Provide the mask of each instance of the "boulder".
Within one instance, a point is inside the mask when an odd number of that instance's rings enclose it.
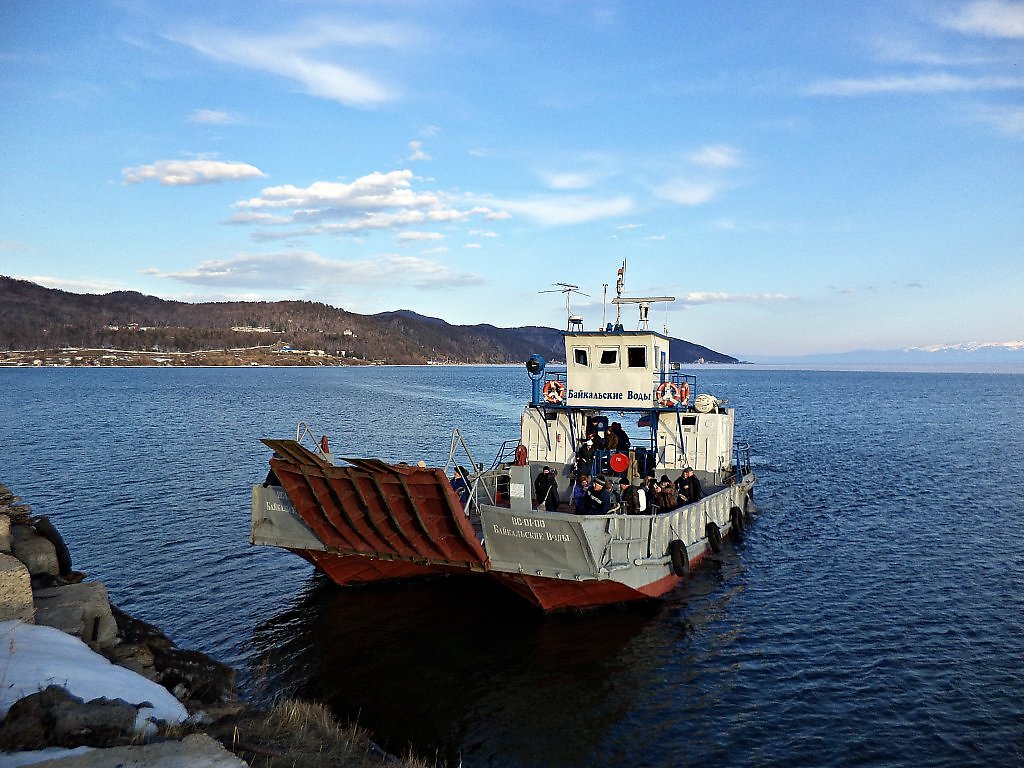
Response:
[[[128,743],[135,737],[137,708],[119,699],[100,698],[87,702],[71,694],[61,686],[52,685],[43,690],[20,699],[11,706],[0,728],[0,748],[6,751],[43,749],[49,747],[64,747],[71,748],[80,746],[107,747]]]
[[[9,516],[4,513],[0,513],[0,553],[11,554],[13,541],[11,533],[11,521]]]
[[[37,624],[54,627],[81,639],[94,649],[110,647],[117,642],[117,626],[113,617],[105,585],[99,582],[83,582],[35,590],[34,601]]]
[[[58,561],[56,549],[52,542],[37,533],[32,525],[16,523],[11,526],[12,539],[12,553],[26,565],[31,576],[40,576],[57,577],[60,573],[60,566]]]
[[[30,575],[26,566],[13,555],[0,553],[0,621],[11,619],[33,624],[35,617]],[[7,519],[0,515],[0,520]]]

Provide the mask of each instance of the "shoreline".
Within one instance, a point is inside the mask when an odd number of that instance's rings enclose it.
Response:
[[[0,626],[5,636],[0,658],[5,684],[0,709],[0,764],[25,765],[56,759],[71,768],[120,764],[163,766],[198,763],[213,766],[321,766],[325,768],[374,768],[385,765],[403,768],[423,768],[430,764],[408,752],[402,759],[387,753],[359,726],[339,724],[322,704],[293,700],[281,701],[268,710],[257,709],[239,697],[235,684],[238,671],[200,652],[179,648],[156,626],[130,615],[109,601],[105,585],[72,568],[72,558],[56,528],[0,483]],[[56,648],[56,654],[45,656],[48,647]]]

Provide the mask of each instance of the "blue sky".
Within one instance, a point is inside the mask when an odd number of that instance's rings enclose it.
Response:
[[[405,308],[458,323],[565,326],[563,298],[538,292],[561,280],[581,286],[573,306],[592,328],[602,320],[602,287],[626,258],[627,294],[676,296],[677,302],[651,311],[654,327],[741,358],[1024,339],[1024,2],[969,2],[419,2],[49,2],[6,0],[0,7],[0,184],[0,273],[80,293],[130,290],[181,300],[311,299],[363,314]]]

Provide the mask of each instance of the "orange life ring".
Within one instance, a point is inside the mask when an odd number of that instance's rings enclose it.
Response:
[[[659,385],[656,391],[656,398],[659,404],[663,407],[672,407],[676,405],[680,402],[682,395],[679,385],[674,382],[668,381]]]
[[[690,388],[688,382],[682,382],[680,386],[681,391],[680,398],[680,402],[684,404],[688,402],[690,395]]]
[[[554,404],[559,404],[564,401],[566,388],[562,382],[557,380],[549,380],[543,387],[544,399],[547,403]]]
[[[326,435],[322,435],[320,442],[320,446],[322,453],[327,454],[331,453],[330,452],[328,438]]]

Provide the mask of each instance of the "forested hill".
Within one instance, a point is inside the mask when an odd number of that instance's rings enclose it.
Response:
[[[187,303],[122,291],[100,295],[71,293],[0,275],[0,350],[100,348],[178,352],[272,346],[324,351],[330,355],[359,360],[414,364],[430,360],[469,363],[520,363],[536,352],[555,362],[564,359],[561,331],[542,327],[499,328],[487,324],[459,326],[404,310],[368,315],[355,314],[325,304],[305,301]],[[672,339],[670,359],[685,363],[698,361],[734,363],[737,359],[686,341]]]

